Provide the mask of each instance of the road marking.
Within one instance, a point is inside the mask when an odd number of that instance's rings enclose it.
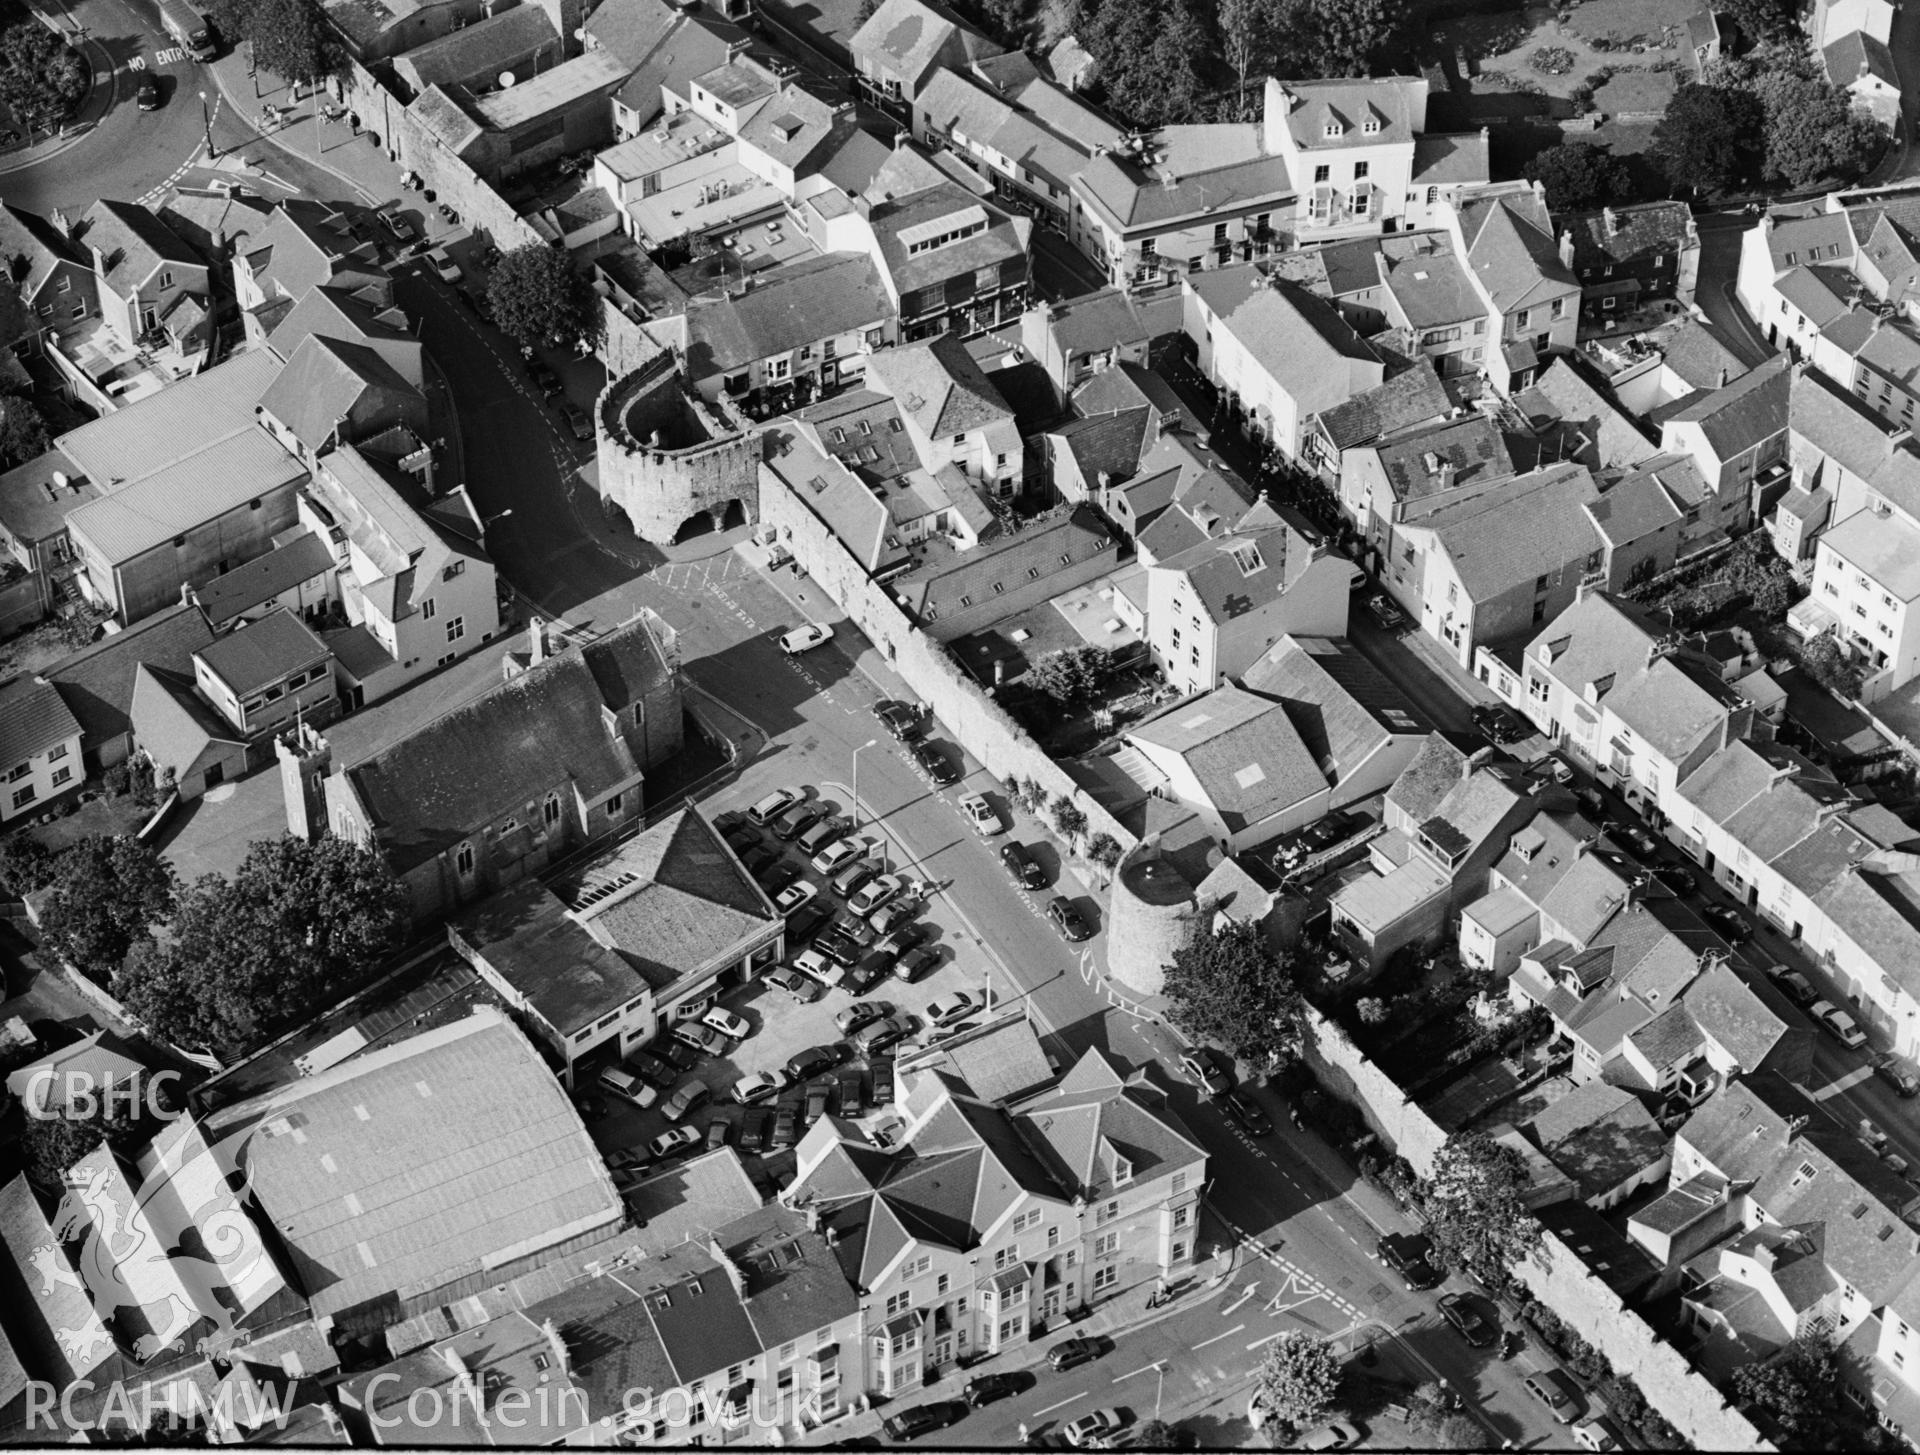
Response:
[[[1254,1296],[1258,1281],[1247,1284],[1239,1297],[1235,1299],[1233,1303],[1221,1310],[1222,1316],[1229,1315]]]
[[[1248,1344],[1246,1348],[1251,1351],[1285,1336],[1289,1331],[1281,1331],[1269,1335]]]
[[[1243,1322],[1217,1335],[1212,1337],[1193,1346],[1195,1352],[1213,1343],[1232,1336],[1245,1330],[1245,1326]]]
[[[1157,1361],[1129,1373],[1114,1377],[1112,1383],[1118,1383],[1144,1373],[1159,1371],[1162,1365]]]
[[[186,59],[186,52],[182,49],[177,47],[164,49],[157,51],[154,58],[160,64],[173,64]]]
[[[1081,1399],[1088,1398],[1088,1392],[1084,1391],[1053,1404],[1033,1412],[1035,1417],[1041,1416],[1062,1408]]]

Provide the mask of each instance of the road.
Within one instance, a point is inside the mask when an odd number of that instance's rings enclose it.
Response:
[[[1776,352],[1733,297],[1739,261],[1741,233],[1755,221],[1743,211],[1725,212],[1696,211],[1695,218],[1701,242],[1701,253],[1695,301],[1732,349],[1753,366],[1765,361]]]

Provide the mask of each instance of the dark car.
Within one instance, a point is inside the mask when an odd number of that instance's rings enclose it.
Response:
[[[967,1414],[968,1405],[953,1401],[940,1401],[908,1409],[882,1419],[882,1429],[889,1441],[903,1441],[945,1429]]]
[[[1774,964],[1766,967],[1765,973],[1780,988],[1783,993],[1800,1006],[1809,1006],[1821,997],[1815,987],[1802,975],[1781,964]]]
[[[699,1064],[699,1056],[690,1048],[674,1040],[668,1035],[656,1040],[646,1048],[653,1056],[669,1064],[681,1075],[692,1070]]]
[[[776,820],[772,826],[775,834],[781,841],[792,842],[816,822],[826,816],[827,809],[816,803],[801,803],[789,809]]]
[[[897,956],[904,954],[932,938],[935,933],[933,926],[920,920],[902,925],[883,936],[873,946],[875,953]]]
[[[151,72],[141,74],[136,91],[136,104],[140,111],[153,111],[159,109],[162,104],[162,92],[158,80]]]
[[[810,1126],[828,1113],[830,1101],[837,1086],[831,1076],[822,1078],[807,1086],[802,1117],[803,1124]]]
[[[760,1153],[766,1145],[774,1114],[770,1109],[764,1106],[749,1108],[741,1118],[738,1143],[741,1150],[750,1153]]]
[[[776,1109],[772,1132],[768,1144],[769,1150],[777,1152],[791,1148],[798,1141],[800,1108],[798,1103],[790,1100],[779,1104]]]
[[[852,967],[866,952],[845,933],[842,927],[837,924],[817,935],[813,947],[842,967]]]
[[[542,360],[535,358],[527,363],[527,372],[529,377],[540,391],[544,399],[551,399],[563,392],[561,382],[555,372]]]
[[[891,968],[892,978],[911,984],[937,967],[940,957],[936,949],[927,945],[921,945],[910,949],[900,956]]]
[[[705,1141],[705,1150],[714,1151],[727,1145],[731,1132],[731,1123],[725,1116],[716,1116],[709,1120]]]
[[[832,1049],[822,1046],[813,1046],[796,1053],[785,1064],[785,1069],[791,1081],[798,1083],[832,1068],[838,1064],[839,1058]]]
[[[915,761],[936,786],[947,786],[959,781],[962,775],[944,751],[932,744],[923,742],[915,745],[912,751]]]
[[[1270,1135],[1273,1129],[1271,1121],[1257,1104],[1244,1091],[1234,1090],[1219,1099],[1221,1106],[1236,1123],[1249,1134],[1256,1137],[1264,1137]]]
[[[1000,859],[1010,874],[1024,887],[1030,889],[1040,889],[1046,887],[1046,877],[1043,869],[1022,844],[1010,841],[1002,845],[999,853]]]
[[[891,1104],[894,1096],[894,1059],[890,1056],[881,1055],[868,1058],[868,1072],[870,1084],[870,1100],[875,1108]]]
[[[1652,833],[1639,824],[1623,821],[1616,821],[1607,825],[1608,834],[1634,855],[1643,860],[1652,860],[1658,853],[1659,843]]]
[[[1729,907],[1716,904],[1708,906],[1700,912],[1706,924],[1731,945],[1741,944],[1752,936],[1752,927],[1744,917]]]
[[[976,1408],[1021,1392],[1033,1382],[1031,1376],[1015,1373],[990,1373],[977,1376],[969,1380],[961,1391],[963,1398],[969,1406]]]
[[[1695,893],[1698,887],[1696,876],[1684,866],[1675,864],[1660,864],[1653,871],[1653,878],[1676,897],[1688,897]]]
[[[769,846],[759,846],[742,855],[742,862],[749,872],[757,878],[780,860],[781,856],[778,850]]]
[[[874,713],[890,735],[902,742],[910,742],[919,735],[923,725],[923,715],[909,704],[891,701],[883,701],[875,705]]]
[[[594,431],[590,416],[581,407],[570,400],[563,400],[558,407],[562,420],[577,441],[585,442],[594,439]]]
[[[1093,932],[1091,927],[1073,904],[1063,897],[1056,897],[1046,906],[1046,915],[1063,937],[1070,942],[1079,942],[1090,938]]]
[[[903,1014],[894,1014],[864,1027],[852,1037],[855,1049],[862,1055],[869,1055],[893,1046],[912,1033],[913,1023],[909,1017]]]
[[[1104,1345],[1101,1340],[1091,1337],[1074,1336],[1064,1340],[1050,1349],[1047,1356],[1050,1365],[1055,1372],[1061,1372],[1098,1358],[1104,1351]]]
[[[1380,1238],[1377,1248],[1379,1258],[1400,1273],[1411,1291],[1424,1291],[1435,1287],[1441,1282],[1441,1276],[1431,1262],[1432,1243],[1425,1235],[1389,1234]]]
[[[759,835],[745,826],[728,829],[723,836],[730,847],[738,854],[744,856],[760,849],[762,845]]]
[[[629,1071],[655,1086],[664,1089],[675,1083],[681,1074],[680,1070],[662,1059],[645,1050],[632,1052],[626,1059],[625,1066]]]
[[[1498,704],[1478,704],[1471,709],[1470,717],[1473,727],[1490,741],[1497,744],[1508,744],[1520,741],[1533,734],[1534,729],[1531,723],[1512,708]]]
[[[831,918],[831,911],[816,900],[803,906],[787,921],[786,938],[790,946],[809,942]]]
[[[1225,1065],[1220,1054],[1211,1047],[1201,1046],[1179,1056],[1179,1065],[1184,1076],[1209,1097],[1216,1097],[1232,1089],[1233,1080],[1230,1068]]]
[[[1910,1098],[1920,1095],[1920,1077],[1904,1063],[1889,1055],[1883,1055],[1876,1059],[1874,1067],[1875,1074],[1896,1090],[1897,1094],[1903,1098]]]
[[[1451,1294],[1440,1298],[1439,1305],[1441,1313],[1471,1346],[1478,1348],[1490,1345],[1493,1341],[1495,1332],[1490,1322],[1463,1294]]]
[[[845,1117],[857,1117],[863,1112],[865,1101],[862,1075],[858,1067],[843,1067],[838,1073],[838,1114]]]
[[[798,866],[788,862],[781,862],[768,869],[759,879],[763,888],[770,897],[775,896],[798,880],[803,872]]]

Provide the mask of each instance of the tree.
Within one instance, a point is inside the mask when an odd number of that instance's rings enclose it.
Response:
[[[1249,75],[1257,71],[1271,48],[1273,16],[1269,8],[1270,0],[1218,0],[1217,13],[1223,58],[1236,75],[1240,92],[1240,115],[1244,116],[1247,103],[1245,92]]]
[[[243,36],[250,43],[255,66],[298,85],[310,85],[338,70],[344,62],[345,54],[318,0],[245,0],[245,4],[231,3],[215,14],[215,24],[232,38]]]
[[[1626,164],[1604,148],[1582,141],[1559,143],[1540,152],[1524,170],[1528,176],[1546,186],[1548,206],[1554,211],[1583,211],[1625,199],[1632,181]]]
[[[56,871],[57,856],[40,840],[25,832],[16,832],[0,840],[0,888],[17,897],[23,897],[44,887],[51,882]]]
[[[1800,650],[1801,664],[1820,686],[1844,700],[1851,701],[1857,698],[1863,681],[1863,672],[1859,664],[1842,650],[1834,636],[1830,633],[1817,636]]]
[[[1443,1449],[1470,1450],[1485,1447],[1488,1442],[1487,1433],[1472,1419],[1463,1413],[1456,1412],[1445,1415],[1432,1431],[1434,1444]]]
[[[109,983],[134,945],[150,937],[153,926],[167,920],[174,906],[177,884],[172,868],[147,845],[125,836],[95,836],[84,839],[61,854],[50,883],[51,892],[42,916],[41,930],[47,942],[84,974],[102,985]]]
[[[1796,37],[1797,25],[1797,7],[1793,0],[1723,0],[1714,7],[1722,16],[1732,18],[1749,44],[1786,42]]]
[[[1188,0],[1099,0],[1080,38],[1099,66],[1101,81],[1111,108],[1137,124],[1152,128],[1187,120],[1195,112],[1202,87],[1198,64],[1208,51],[1208,39]]]
[[[32,459],[51,448],[51,436],[44,418],[35,404],[23,395],[0,396],[0,469],[8,469]]]
[[[1789,1449],[1843,1449],[1844,1433],[1835,1427],[1834,1418],[1843,1405],[1839,1397],[1839,1370],[1831,1347],[1813,1336],[1800,1336],[1770,1361],[1740,1365],[1731,1376],[1734,1397],[1780,1427],[1779,1446]]]
[[[1690,83],[1679,88],[1654,134],[1653,149],[1674,186],[1708,194],[1725,190],[1745,175],[1751,164],[1755,142],[1761,131],[1760,107],[1754,96],[1742,91]]]
[[[1141,1425],[1138,1434],[1131,1443],[1136,1448],[1151,1450],[1179,1450],[1197,1448],[1197,1440],[1193,1434],[1172,1423],[1156,1418],[1147,1421]]]
[[[1287,75],[1307,79],[1367,75],[1372,71],[1372,57],[1387,45],[1401,19],[1401,0],[1291,0],[1279,19],[1277,31],[1285,40],[1286,52],[1280,59]]]
[[[178,1044],[240,1052],[331,1004],[355,988],[403,939],[408,921],[406,893],[380,855],[332,836],[313,843],[286,836],[254,842],[231,881],[208,875],[182,895],[170,942],[129,958],[115,992],[159,1033]]]
[[[1542,1230],[1520,1196],[1530,1180],[1519,1154],[1480,1131],[1452,1136],[1440,1151],[1426,1193],[1429,1234],[1436,1247],[1454,1267],[1507,1271],[1541,1247]]]
[[[1330,1414],[1340,1381],[1340,1363],[1331,1343],[1298,1330],[1289,1330],[1269,1344],[1256,1371],[1256,1398],[1272,1418],[1297,1430],[1321,1423]]]
[[[1086,845],[1085,858],[1109,874],[1114,870],[1123,854],[1122,846],[1114,836],[1104,830],[1094,834]]]
[[[880,0],[860,0],[856,15],[856,29],[866,23],[880,9]]]
[[[1362,1023],[1369,1025],[1376,1025],[1386,1020],[1389,1014],[1389,1009],[1385,1001],[1377,997],[1363,997],[1356,1003],[1355,1010]]]
[[[49,1193],[63,1188],[66,1171],[77,1161],[94,1151],[104,1139],[119,1152],[130,1148],[139,1137],[139,1120],[131,1114],[125,1101],[99,1097],[86,1117],[62,1115],[25,1117],[22,1146],[28,1178]]]
[[[1088,818],[1084,811],[1063,795],[1055,801],[1052,808],[1052,819],[1057,832],[1072,845],[1088,827]]]
[[[1197,922],[1187,942],[1176,950],[1162,989],[1171,1002],[1172,1023],[1192,1039],[1216,1045],[1238,1059],[1263,1068],[1298,1043],[1303,1004],[1286,961],[1276,954],[1257,925],[1233,920],[1216,932]]]
[[[1078,648],[1060,649],[1047,653],[1034,664],[1027,674],[1028,684],[1063,707],[1070,707],[1095,698],[1113,677],[1112,654],[1101,647],[1083,646]]]
[[[1826,179],[1852,179],[1869,166],[1883,143],[1880,131],[1870,119],[1854,111],[1849,97],[1824,77],[1807,73],[1771,72],[1757,76],[1753,89],[1763,114],[1763,166],[1767,176],[1798,189]]]
[[[68,119],[86,96],[90,82],[89,70],[82,58],[47,27],[37,22],[21,22],[0,31],[0,100],[27,129],[57,127]]]
[[[489,283],[488,299],[493,316],[502,330],[528,348],[597,334],[599,316],[591,286],[564,250],[542,243],[529,243],[505,253],[495,267]]]

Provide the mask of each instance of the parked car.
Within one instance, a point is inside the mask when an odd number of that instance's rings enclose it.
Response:
[[[831,918],[831,909],[816,897],[807,903],[788,920],[786,938],[789,946],[804,944],[810,941]]]
[[[602,1070],[597,1079],[598,1086],[607,1092],[637,1107],[644,1109],[654,1104],[658,1097],[657,1089],[635,1074],[619,1066],[609,1066]]]
[[[999,813],[981,794],[967,794],[960,799],[959,808],[973,829],[984,837],[989,837],[1002,831],[1004,826]]]
[[[662,1106],[663,1115],[668,1122],[677,1122],[682,1120],[696,1107],[711,1097],[711,1089],[704,1081],[690,1080],[683,1083],[672,1092]]]
[[[764,826],[779,816],[800,799],[802,795],[794,789],[783,787],[769,793],[748,808],[747,813],[752,823],[759,826]]]
[[[1233,1079],[1228,1069],[1222,1065],[1219,1053],[1209,1047],[1202,1046],[1181,1055],[1179,1063],[1182,1073],[1209,1097],[1216,1097],[1232,1089]]]
[[[699,1063],[699,1054],[683,1044],[673,1041],[670,1036],[658,1039],[647,1048],[650,1053],[672,1067],[675,1074],[671,1079],[678,1080],[680,1076],[693,1070]]]
[[[1341,1421],[1333,1421],[1318,1427],[1298,1437],[1294,1442],[1295,1447],[1302,1451],[1312,1452],[1348,1449],[1358,1444],[1362,1437],[1360,1432],[1354,1425]]]
[[[1654,868],[1653,875],[1655,880],[1677,897],[1685,898],[1694,894],[1698,887],[1697,877],[1686,866],[1670,863],[1662,863]]]
[[[709,1119],[705,1139],[705,1151],[715,1151],[727,1145],[731,1132],[731,1122],[724,1116],[716,1116]]]
[[[1073,904],[1063,897],[1055,897],[1046,907],[1046,915],[1063,937],[1070,942],[1079,942],[1090,938],[1093,932],[1091,927]]]
[[[768,1145],[770,1151],[778,1152],[792,1147],[798,1139],[800,1107],[797,1102],[787,1101],[779,1104],[776,1109],[773,1127]]]
[[[874,953],[895,956],[903,954],[932,937],[935,932],[932,926],[922,921],[911,920],[888,931],[881,932],[873,948]],[[878,931],[879,927],[876,922],[873,927]]]
[[[850,864],[831,877],[830,886],[843,900],[850,899],[869,880],[876,877],[878,870],[871,864],[863,861]]]
[[[782,991],[800,1003],[809,1003],[822,995],[825,989],[820,983],[788,966],[780,966],[769,972],[765,978],[767,983]]]
[[[1008,871],[1021,886],[1028,889],[1041,889],[1046,887],[1046,878],[1044,870],[1023,845],[1016,841],[1010,841],[1001,846],[999,853],[1001,861]]]
[[[868,1063],[872,1105],[877,1108],[892,1103],[894,1094],[894,1060],[890,1055],[869,1056]]]
[[[715,1057],[725,1054],[730,1047],[726,1035],[705,1024],[688,1022],[675,1027],[672,1033],[677,1040],[705,1055]]]
[[[683,1153],[701,1145],[704,1140],[703,1133],[689,1125],[670,1129],[656,1136],[649,1145],[653,1158],[657,1161]]]
[[[830,1069],[838,1064],[840,1057],[833,1049],[823,1046],[813,1046],[796,1053],[785,1063],[785,1070],[790,1082],[799,1083]]]
[[[844,835],[851,826],[850,822],[841,816],[824,814],[798,835],[794,842],[799,852],[810,858]]]
[[[853,1003],[836,1014],[835,1025],[842,1036],[850,1036],[869,1023],[884,1018],[889,1012],[889,1008],[884,1002],[863,1001]]]
[[[859,1116],[864,1109],[863,1078],[858,1067],[847,1066],[841,1068],[837,1074],[838,1086],[839,1115],[850,1118]]]
[[[1582,1407],[1578,1389],[1564,1372],[1556,1369],[1547,1369],[1528,1374],[1523,1381],[1529,1392],[1542,1402],[1560,1423],[1569,1423]]]
[[[757,880],[780,862],[781,857],[778,849],[768,846],[759,846],[741,856],[742,865]]]
[[[901,879],[891,874],[882,874],[870,880],[848,898],[849,909],[856,914],[863,915],[870,914],[885,904],[901,891],[904,886]]]
[[[586,442],[594,439],[594,428],[589,414],[577,404],[570,400],[563,400],[557,407],[563,423],[578,442]]]
[[[1727,906],[1713,904],[1705,907],[1700,914],[1707,925],[1731,945],[1739,945],[1751,937],[1752,927],[1743,915]]]
[[[527,372],[529,377],[542,394],[543,399],[551,399],[563,393],[563,387],[560,379],[550,366],[536,357],[527,362]]]
[[[1069,1445],[1078,1448],[1084,1446],[1091,1447],[1098,1441],[1103,1441],[1121,1428],[1122,1421],[1114,1409],[1098,1409],[1078,1417],[1064,1426],[1063,1433]]]
[[[1883,1055],[1875,1061],[1875,1074],[1895,1089],[1898,1095],[1904,1098],[1911,1098],[1920,1095],[1920,1076],[1892,1055]]]
[[[888,1441],[898,1442],[909,1440],[947,1428],[967,1413],[967,1405],[949,1401],[939,1401],[908,1409],[883,1418],[882,1429]]]
[[[819,623],[809,623],[786,633],[779,638],[779,644],[782,651],[788,655],[798,655],[821,645],[832,638],[833,632],[830,626]]]
[[[862,857],[867,852],[868,846],[864,840],[853,838],[843,838],[832,843],[814,855],[810,862],[815,871],[825,875],[834,875]]]
[[[825,808],[817,803],[802,802],[787,809],[772,825],[775,836],[784,842],[792,842],[826,814]]]
[[[1255,1101],[1244,1091],[1234,1090],[1220,1098],[1220,1104],[1229,1116],[1248,1134],[1255,1137],[1264,1137],[1270,1135],[1273,1129],[1272,1122]]]
[[[960,780],[961,774],[944,751],[935,745],[921,741],[913,746],[912,753],[915,762],[936,786],[948,786]]]
[[[1581,1449],[1600,1455],[1625,1448],[1623,1442],[1616,1428],[1607,1419],[1595,1418],[1574,1425],[1570,1432],[1574,1441]]]
[[[650,1153],[643,1147],[634,1147],[617,1150],[609,1154],[606,1160],[610,1171],[616,1172],[631,1171],[645,1166],[650,1159]]]
[[[1400,1273],[1410,1291],[1425,1291],[1436,1287],[1442,1280],[1441,1275],[1431,1262],[1432,1243],[1425,1235],[1409,1234],[1389,1234],[1382,1237],[1377,1244],[1377,1253],[1380,1259]]]
[[[429,249],[426,256],[430,265],[443,282],[457,286],[462,280],[462,271],[444,246],[436,246]]]
[[[1443,1316],[1470,1345],[1477,1348],[1487,1346],[1493,1342],[1495,1331],[1492,1325],[1465,1295],[1456,1293],[1443,1296],[1439,1301],[1439,1307]]]
[[[814,948],[807,953],[830,960],[845,970],[850,970],[866,952],[866,947],[856,938],[847,932],[843,917],[816,937]],[[843,977],[836,973],[830,980],[824,973],[821,977],[830,984],[837,983]]]
[[[935,999],[927,1004],[922,1012],[924,1020],[936,1027],[945,1027],[965,1019],[979,1012],[984,1007],[984,999],[965,989]]]
[[[1658,855],[1659,842],[1649,830],[1638,824],[1624,820],[1616,820],[1606,825],[1606,833],[1640,860],[1651,861]]]
[[[785,918],[790,918],[818,895],[818,886],[809,881],[798,881],[782,889],[773,897],[776,910]]]
[[[909,898],[895,900],[867,916],[867,922],[881,943],[911,923],[921,910],[917,899]]]
[[[774,897],[799,880],[802,872],[799,867],[787,862],[778,862],[769,866],[756,877],[763,889],[770,897]]]
[[[413,224],[396,210],[384,210],[377,214],[382,225],[394,240],[402,244],[408,244],[417,241],[419,235]]]
[[[894,979],[906,983],[912,983],[937,967],[940,957],[938,951],[931,946],[921,945],[908,950],[899,957],[892,967],[891,974]]]
[[[1504,745],[1520,741],[1534,733],[1533,725],[1512,708],[1501,704],[1476,704],[1469,713],[1473,727],[1491,742]]]
[[[1367,611],[1383,629],[1396,630],[1405,624],[1406,618],[1396,604],[1384,592],[1376,592],[1366,598],[1364,605]]]
[[[738,854],[743,855],[762,846],[762,841],[758,833],[748,826],[743,824],[724,831],[723,837],[729,846]]]
[[[907,1016],[895,1013],[864,1027],[852,1037],[855,1048],[861,1055],[868,1055],[892,1046],[912,1033],[912,1023]]]
[[[755,1106],[748,1109],[741,1117],[738,1144],[742,1151],[757,1154],[765,1149],[773,1118],[772,1110],[765,1106]]]
[[[890,735],[904,743],[911,742],[922,731],[923,715],[907,703],[883,701],[875,705],[874,713]]]
[[[1867,1044],[1867,1037],[1851,1016],[1826,1000],[1817,1000],[1809,1009],[1809,1014],[1825,1029],[1849,1049],[1856,1049]]]
[[[1105,1345],[1099,1338],[1074,1335],[1053,1346],[1047,1353],[1048,1362],[1055,1372],[1062,1372],[1100,1357],[1105,1350]]]
[[[735,1083],[731,1095],[736,1103],[745,1106],[772,1099],[787,1085],[787,1077],[779,1070],[762,1070],[745,1075]]]
[[[802,1119],[803,1124],[810,1126],[828,1113],[830,1100],[836,1085],[833,1077],[827,1076],[813,1082],[806,1089],[803,1106]]]
[[[962,1389],[962,1397],[970,1407],[977,1408],[1021,1392],[1034,1382],[1031,1375],[1007,1372],[982,1374],[969,1379]]]
[[[629,1053],[625,1063],[628,1069],[657,1087],[664,1089],[676,1083],[682,1075],[681,1069],[645,1050]]]

